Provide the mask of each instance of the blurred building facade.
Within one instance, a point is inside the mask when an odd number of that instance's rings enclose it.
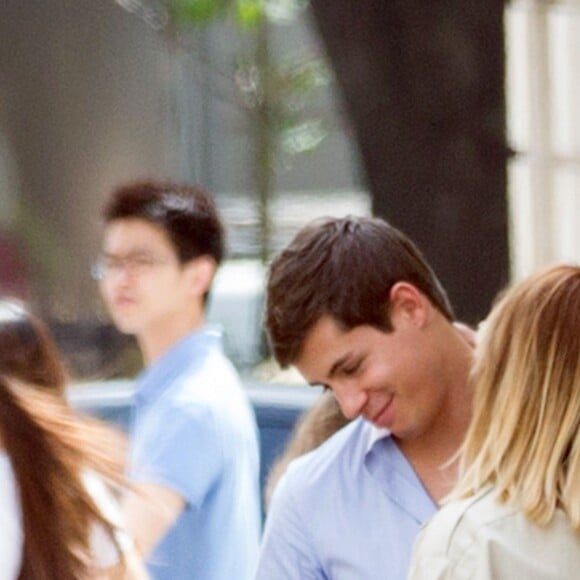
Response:
[[[580,262],[580,110],[578,106],[580,95],[580,77],[578,73],[578,60],[580,56],[580,2],[576,0],[514,0],[508,4],[506,11],[508,136],[515,154],[508,168],[511,227],[512,277],[519,279],[539,268],[555,262]]]
[[[255,254],[257,214],[252,189],[251,149],[240,111],[210,78],[209,61],[226,68],[233,41],[218,27],[199,32],[194,53],[180,54],[138,16],[120,8],[120,4],[140,4],[110,0],[9,0],[0,6],[0,275],[1,290],[30,297],[58,319],[91,318],[99,309],[99,300],[88,269],[98,250],[100,233],[99,210],[106,195],[117,183],[141,177],[169,177],[200,182],[215,193],[230,228],[231,255],[244,256]],[[580,114],[576,105],[580,87],[575,65],[580,52],[580,1],[514,0],[506,4],[508,135],[515,154],[509,166],[510,186],[512,274],[516,279],[549,262],[580,260]],[[332,85],[319,96],[318,108],[330,113],[335,129],[316,151],[277,168],[273,209],[276,235],[272,249],[280,248],[300,224],[324,213],[368,213],[370,205],[361,187],[355,150],[333,96]],[[321,53],[306,17],[276,35],[275,52],[281,55],[297,48]]]
[[[206,64],[213,59],[227,66],[229,40],[219,28],[200,32],[194,54],[183,55],[173,49],[156,30],[112,0],[69,0],[63,1],[25,0],[4,2],[0,8],[0,36],[3,56],[0,60],[0,265],[2,290],[32,298],[45,311],[62,321],[93,317],[101,306],[88,268],[98,252],[100,233],[99,210],[107,193],[120,182],[147,177],[195,180],[214,192],[229,224],[232,255],[252,255],[257,245],[251,234],[257,221],[252,191],[250,146],[240,113],[232,102],[219,96]],[[369,206],[358,186],[355,154],[343,131],[330,88],[319,97],[320,108],[331,113],[335,128],[320,148],[277,171],[276,190],[282,192],[276,202],[283,238],[318,211],[367,212]],[[317,51],[314,37],[304,19],[281,34],[277,51],[294,45]],[[295,190],[300,200],[334,195],[337,202],[321,206],[299,203],[280,211],[279,206]]]

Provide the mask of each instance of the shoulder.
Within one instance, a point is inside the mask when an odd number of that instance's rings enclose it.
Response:
[[[496,501],[492,489],[488,488],[468,498],[451,502],[443,506],[430,521],[420,534],[420,541],[443,554],[449,554],[455,541],[460,537],[469,537],[473,540],[473,535],[483,528],[492,524],[498,520],[510,516],[516,511],[513,507],[502,504]]]
[[[220,350],[214,349],[205,354],[204,359],[183,370],[166,391],[163,401],[166,413],[174,417],[196,422],[206,429],[217,429],[226,433],[255,430],[255,422],[249,398],[235,368]]]
[[[497,542],[498,538],[494,536],[493,530],[499,523],[508,521],[517,515],[517,509],[512,506],[502,504],[496,501],[492,489],[488,488],[469,498],[452,502],[442,508],[421,531],[415,544],[412,570],[425,569],[433,569],[440,565],[455,574],[452,578],[471,578],[472,567],[481,564],[479,556],[487,552],[489,541]],[[424,576],[410,574],[410,578],[420,578]]]
[[[185,373],[192,377],[202,380],[209,380],[213,382],[222,382],[238,384],[240,383],[239,375],[233,364],[224,353],[222,349],[217,346],[206,350],[196,364],[189,368]]]
[[[363,420],[356,420],[344,427],[319,447],[291,462],[275,488],[267,518],[257,579],[281,578],[318,578],[327,577],[322,571],[321,557],[329,551],[334,554],[340,551],[335,542],[337,528],[343,529],[343,522],[337,520],[336,505],[347,505],[356,493],[357,472],[364,467],[365,445],[368,445],[369,426]],[[328,550],[329,543],[336,547]],[[346,515],[340,514],[343,521]]]
[[[450,503],[441,510],[421,533],[416,544],[409,579],[414,580],[447,578],[477,580],[489,580],[493,578],[516,578],[537,579],[544,578],[565,579],[573,577],[580,565],[580,536],[571,530],[568,519],[563,512],[557,511],[552,522],[546,526],[539,526],[529,521],[523,512],[514,505],[499,502],[490,488],[467,500]]]
[[[157,401],[154,412],[186,417],[192,415],[202,419],[210,417],[219,390],[225,385],[237,385],[237,376],[234,369],[230,369],[227,359],[218,352],[208,352],[201,359],[199,356],[186,365],[177,370],[163,388],[163,393]]]
[[[179,373],[174,376],[172,381],[165,389],[168,401],[177,404],[211,403],[228,393],[237,392],[242,393],[243,389],[242,383],[238,373],[229,360],[219,349],[208,349],[203,354],[181,369]]]
[[[134,435],[133,439],[140,443],[139,447],[166,448],[169,444],[177,450],[182,449],[190,453],[192,441],[197,441],[196,452],[200,453],[204,444],[213,450],[224,438],[231,442],[230,433],[237,434],[244,432],[244,437],[255,436],[255,425],[250,404],[235,370],[231,368],[228,360],[221,353],[207,354],[207,362],[200,363],[198,359],[174,375],[154,404],[137,408]]]
[[[338,483],[342,486],[351,479],[358,470],[362,467],[368,441],[370,425],[361,419],[357,419],[341,429],[320,446],[314,450],[296,459],[290,463],[284,476],[286,488],[292,491],[299,491],[307,496],[321,489],[322,484],[327,490],[329,485],[334,485]]]

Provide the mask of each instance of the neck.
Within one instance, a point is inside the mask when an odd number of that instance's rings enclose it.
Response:
[[[146,330],[141,334],[137,336],[137,341],[143,357],[145,365],[149,366],[162,356],[178,342],[194,331],[198,330],[205,324],[205,318],[203,312],[193,312],[189,313],[180,313],[180,316],[170,320],[165,320],[154,326]]]
[[[441,411],[429,428],[423,435],[413,439],[396,441],[400,448],[413,466],[431,496],[437,502],[449,492],[456,481],[458,464],[454,459],[462,443],[471,418],[472,389],[468,379],[472,362],[473,350],[461,336],[450,326],[451,330],[444,339],[448,347],[442,358],[442,363],[438,373],[438,382],[443,381],[446,394],[446,399]]]

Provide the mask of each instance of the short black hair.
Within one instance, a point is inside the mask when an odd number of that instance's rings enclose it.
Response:
[[[175,248],[179,261],[183,263],[200,256],[205,255],[212,257],[218,265],[222,260],[224,253],[224,231],[211,195],[200,186],[168,181],[139,181],[118,187],[112,194],[102,213],[106,224],[118,219],[140,218],[161,227],[167,234]]]

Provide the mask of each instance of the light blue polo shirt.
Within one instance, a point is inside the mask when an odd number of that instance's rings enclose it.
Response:
[[[388,433],[381,432],[362,419],[358,419],[341,430],[318,449],[292,462],[276,489],[268,516],[256,580],[406,580],[414,540],[422,524],[436,512],[437,508],[403,454]]]
[[[176,522],[154,551],[147,563],[152,579],[245,580],[254,577],[260,535],[259,460],[257,429],[253,412],[235,370],[223,353],[219,333],[206,327],[186,337],[140,375],[138,380],[131,433],[131,479],[138,482],[155,483],[178,492],[186,500],[186,507]]]

